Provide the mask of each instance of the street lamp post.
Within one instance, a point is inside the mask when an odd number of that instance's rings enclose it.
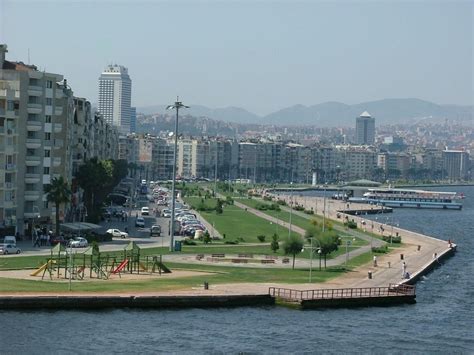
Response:
[[[34,215],[32,220],[31,233],[32,241],[32,245],[34,245],[34,240],[35,222],[36,218],[40,218],[40,212],[38,206],[34,205],[32,207],[32,211]],[[37,212],[37,214],[35,214],[35,209]]]
[[[312,281],[312,263],[315,247],[313,247],[313,240],[315,240],[318,242],[318,246],[316,250],[318,251],[318,254],[321,254],[321,245],[318,239],[310,238],[310,262],[309,279],[309,283],[313,282]],[[321,264],[320,262],[319,269],[320,271],[321,269]]]
[[[177,97],[177,101],[172,105],[168,105],[166,109],[168,110],[175,109],[176,111],[176,116],[174,136],[174,145],[173,160],[172,193],[172,204],[171,215],[170,238],[170,246],[169,250],[174,252],[174,244],[175,222],[175,205],[176,199],[175,192],[176,176],[177,154],[178,125],[179,113],[179,108],[189,108],[189,106],[184,105],[179,101],[179,97]]]
[[[290,207],[289,224],[289,230],[288,235],[289,239],[291,237],[292,221],[292,212],[293,206],[292,208],[293,200],[293,191],[292,187],[293,185],[293,181],[291,181],[290,184]]]

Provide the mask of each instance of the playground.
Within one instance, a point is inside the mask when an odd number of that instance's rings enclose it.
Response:
[[[0,277],[27,279],[29,280],[60,281],[67,282],[71,280],[77,281],[86,280],[90,281],[97,280],[122,279],[126,280],[155,277],[184,277],[203,273],[197,272],[183,271],[177,270],[172,272],[162,261],[162,255],[148,255],[144,256],[140,254],[140,248],[136,243],[132,241],[121,251],[113,254],[100,252],[98,245],[91,246],[83,252],[77,252],[77,251],[58,244],[50,250],[50,255],[45,259],[45,263],[33,270],[10,270],[0,272]]]

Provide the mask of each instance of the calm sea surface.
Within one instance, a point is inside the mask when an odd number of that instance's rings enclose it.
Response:
[[[474,353],[474,227],[474,187],[455,187],[443,190],[464,192],[467,197],[462,211],[397,209],[393,214],[393,221],[402,227],[444,239],[452,239],[459,245],[457,254],[417,284],[417,304],[383,308],[370,308],[306,311],[291,310],[283,308],[251,308],[204,310],[199,309],[160,311],[120,310],[97,312],[60,311],[56,312],[10,312],[0,311],[2,326],[0,332],[0,354],[46,353],[59,354],[102,352],[107,353],[288,353],[397,353],[402,354],[425,353]]]

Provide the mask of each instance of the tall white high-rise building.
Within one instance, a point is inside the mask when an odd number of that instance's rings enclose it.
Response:
[[[363,145],[373,145],[375,142],[375,118],[370,115],[366,110],[356,119],[356,144]]]
[[[102,73],[99,79],[99,96],[98,109],[106,121],[119,129],[122,134],[130,133],[131,98],[131,80],[128,74],[128,69],[120,65],[108,65]]]

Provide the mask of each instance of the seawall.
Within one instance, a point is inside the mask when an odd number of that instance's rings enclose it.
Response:
[[[275,304],[274,298],[267,294],[260,295],[210,295],[188,296],[115,296],[111,295],[103,296],[79,296],[69,295],[47,296],[0,296],[0,309],[9,310],[16,309],[27,310],[54,309],[73,310],[96,309],[125,308],[147,308],[151,309],[190,308],[208,308],[231,307],[258,306],[270,306]]]

